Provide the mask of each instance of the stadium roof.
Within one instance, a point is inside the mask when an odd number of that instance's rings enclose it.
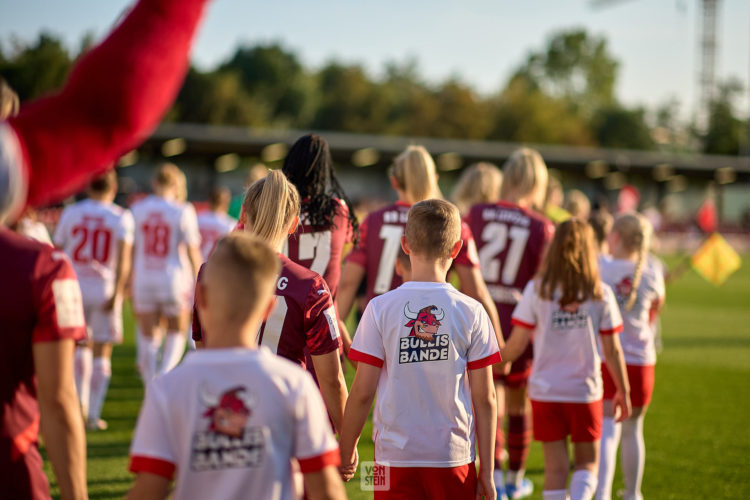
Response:
[[[708,155],[570,146],[527,144],[541,152],[550,168],[577,171],[595,178],[616,170],[653,176],[657,180],[666,180],[669,176],[682,175],[691,177],[714,178],[721,183],[737,181],[750,182],[750,157]],[[365,167],[389,165],[395,156],[410,144],[422,144],[434,155],[441,170],[453,170],[478,161],[489,161],[501,165],[514,150],[523,145],[518,143],[358,134],[326,131],[314,131],[328,140],[335,161],[339,164]],[[232,153],[242,156],[258,157],[268,162],[283,158],[287,148],[308,131],[292,130],[273,130],[238,127],[191,124],[164,124],[157,129],[144,145],[145,149],[161,151],[165,157],[172,153],[213,158]],[[167,143],[175,145],[172,151],[164,151]]]

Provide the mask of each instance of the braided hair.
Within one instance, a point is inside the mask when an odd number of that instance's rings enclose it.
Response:
[[[302,200],[301,210],[312,226],[335,226],[334,218],[342,209],[339,200],[343,201],[348,209],[348,219],[352,236],[356,244],[359,235],[358,222],[355,216],[352,204],[339,183],[335,173],[328,143],[321,137],[315,134],[308,134],[298,139],[288,152],[282,167],[282,172],[297,189]]]
[[[637,291],[640,285],[644,268],[646,264],[648,251],[653,230],[651,225],[647,219],[641,215],[636,213],[627,213],[617,217],[611,230],[620,236],[624,248],[629,251],[637,253],[634,274],[630,294],[625,305],[625,310],[630,311],[633,307],[637,298]]]

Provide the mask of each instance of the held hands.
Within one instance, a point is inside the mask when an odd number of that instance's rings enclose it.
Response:
[[[353,455],[350,460],[345,460],[342,455],[341,465],[339,467],[339,472],[344,482],[350,481],[355,475],[358,464],[358,453],[355,447]]]
[[[495,363],[492,367],[493,374],[502,376],[507,375],[510,373],[511,366],[511,362],[505,361],[499,363]]]
[[[630,398],[628,393],[624,393],[620,391],[616,391],[613,397],[613,403],[616,420],[617,423],[621,422],[626,419],[631,415],[632,411]]]
[[[485,499],[490,500],[495,500],[497,494],[494,483],[492,472],[492,469],[488,473],[481,469],[480,470],[478,477],[476,495],[477,500]]]
[[[115,293],[110,298],[105,301],[103,305],[103,309],[106,311],[112,311],[114,308],[114,306],[119,297],[117,293]]]

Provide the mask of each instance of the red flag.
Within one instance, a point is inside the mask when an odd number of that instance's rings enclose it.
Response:
[[[714,200],[711,198],[707,198],[698,211],[696,217],[696,221],[701,230],[708,234],[715,232],[718,226],[718,219],[716,206]]]

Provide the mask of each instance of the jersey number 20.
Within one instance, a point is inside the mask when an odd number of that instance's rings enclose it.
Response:
[[[88,263],[93,260],[102,263],[109,261],[110,247],[112,236],[111,231],[105,227],[97,227],[92,229],[84,225],[72,227],[72,236],[80,238],[73,252],[73,261],[80,263]]]

